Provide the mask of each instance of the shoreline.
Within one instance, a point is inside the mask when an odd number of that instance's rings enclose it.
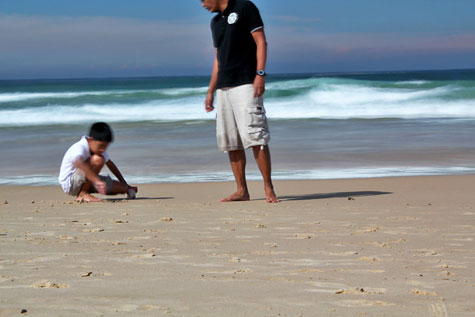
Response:
[[[475,313],[475,248],[475,198],[473,194],[474,175],[447,175],[350,179],[275,181],[276,192],[282,201],[279,205],[265,203],[262,181],[249,181],[251,202],[220,203],[219,200],[234,191],[233,182],[177,183],[139,185],[138,200],[124,200],[120,195],[101,203],[78,203],[64,194],[59,186],[0,186],[0,316],[18,315],[23,308],[33,315],[111,315],[232,316],[268,316],[291,315],[313,316],[317,313],[326,316],[368,315],[373,316],[470,315]]]
[[[406,177],[449,176],[475,175],[475,167],[460,166],[448,167],[433,167],[416,166],[412,167],[383,167],[361,168],[344,168],[305,170],[280,170],[274,171],[272,177],[274,181],[311,181],[315,180],[328,181],[339,179],[364,179],[383,178]],[[192,172],[180,174],[181,173],[165,174],[150,174],[146,176],[126,175],[129,184],[149,185],[166,184],[219,183],[234,182],[234,178],[231,171],[224,172],[204,173],[196,173]],[[0,187],[5,186],[51,186],[53,187],[58,185],[57,175],[41,175],[24,175],[0,177]],[[247,173],[247,179],[250,181],[259,181],[263,178],[253,165]],[[103,171],[100,175],[110,175],[114,179],[113,175]]]
[[[306,191],[306,187],[325,184],[327,188],[337,189],[338,184],[344,184],[344,187],[353,187],[360,184],[366,187],[373,183],[378,185],[383,184],[387,186],[393,183],[397,185],[406,181],[422,183],[434,181],[451,180],[475,180],[475,173],[468,173],[464,174],[419,175],[386,176],[376,177],[346,177],[327,179],[274,179],[273,182],[277,192],[282,185],[284,191],[293,191],[294,186],[300,190]],[[172,197],[182,203],[187,203],[193,201],[193,199],[201,200],[206,197],[207,200],[212,199],[211,193],[208,195],[204,195],[206,191],[215,192],[217,189],[224,194],[234,190],[235,183],[234,180],[219,181],[173,182],[151,183],[130,183],[139,187],[139,192],[136,200],[127,200],[125,195],[106,196],[98,194],[93,194],[104,199],[104,203],[121,201],[126,203],[148,199],[153,192],[162,192],[172,193],[175,189],[178,197]],[[3,200],[8,200],[8,196],[18,200],[24,199],[28,200],[28,197],[24,197],[25,193],[31,194],[33,198],[38,198],[41,194],[45,195],[44,200],[51,199],[67,203],[75,198],[64,193],[59,185],[8,185],[0,184],[0,207]],[[257,198],[251,196],[251,201],[260,200],[264,198],[264,191],[260,189],[261,179],[248,179],[248,185],[250,192],[254,191]],[[182,191],[186,191],[191,188],[198,193],[182,196]],[[216,202],[219,203],[219,195],[216,195]],[[227,191],[222,189],[227,187]]]

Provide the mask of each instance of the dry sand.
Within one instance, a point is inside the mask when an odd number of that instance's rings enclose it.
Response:
[[[0,187],[0,316],[32,315],[69,315],[218,316],[475,316],[475,175],[396,178],[276,182],[276,189],[282,200],[282,204],[265,204],[261,182],[250,183],[254,201],[223,204],[217,201],[233,191],[234,183],[165,184],[140,186],[139,199],[132,201],[117,199],[99,203],[76,203],[62,193],[59,187]]]

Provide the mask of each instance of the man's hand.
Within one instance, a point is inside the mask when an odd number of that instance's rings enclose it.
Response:
[[[99,180],[94,182],[94,186],[95,188],[100,194],[105,195],[107,194],[107,186],[105,182],[101,180]]]
[[[265,77],[263,76],[258,76],[258,74],[255,78],[254,83],[254,98],[260,97],[264,94],[265,90]]]
[[[213,106],[214,100],[214,94],[212,93],[208,93],[205,102],[205,110],[206,112],[210,112],[214,110],[214,104]]]

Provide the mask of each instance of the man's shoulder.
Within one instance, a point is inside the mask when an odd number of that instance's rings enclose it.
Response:
[[[236,0],[236,2],[232,11],[236,12],[242,16],[254,16],[255,14],[259,14],[259,10],[255,4],[252,1],[248,0]]]
[[[221,15],[222,14],[218,13],[216,15],[212,17],[211,22],[212,24],[217,22],[219,19]]]
[[[252,8],[256,8],[256,6],[252,1],[248,0],[236,0],[235,4],[235,8],[238,9],[245,9],[250,7]]]
[[[215,15],[211,20],[210,24],[212,29],[218,24],[221,18],[221,14],[219,13]]]

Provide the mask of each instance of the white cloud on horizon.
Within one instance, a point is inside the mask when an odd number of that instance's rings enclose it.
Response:
[[[61,65],[107,65],[117,65],[132,64],[151,65],[167,67],[185,64],[191,67],[210,64],[212,59],[212,43],[208,25],[189,24],[177,22],[166,22],[121,18],[99,17],[57,17],[0,15],[0,42],[2,46],[0,53],[0,63],[8,63],[8,60],[17,60],[21,57],[23,65],[34,65],[38,63]]]
[[[209,22],[204,23],[181,21],[160,21],[110,17],[85,17],[4,15],[0,14],[0,42],[2,46],[0,53],[0,79],[4,73],[12,74],[25,72],[29,69],[44,72],[65,69],[87,73],[134,74],[161,75],[210,73],[214,51],[212,45]],[[367,67],[362,61],[377,60],[380,68],[391,69],[395,59],[405,60],[410,59],[416,64],[418,58],[423,62],[431,57],[461,53],[465,54],[475,53],[475,32],[460,34],[417,33],[328,33],[318,31],[318,25],[310,29],[309,24],[319,21],[289,16],[280,16],[282,23],[275,23],[275,17],[265,26],[269,44],[269,66],[274,72],[301,71],[314,71],[326,65],[329,72],[335,65],[351,63],[356,66]],[[475,68],[475,62],[466,65]]]
[[[294,24],[294,23],[298,24],[302,24],[317,23],[321,21],[321,19],[317,18],[304,18],[296,16],[275,16],[270,18],[281,22]]]
[[[272,48],[276,50],[279,54],[288,55],[294,54],[303,51],[310,53],[327,53],[336,58],[340,54],[344,55],[356,52],[372,55],[378,54],[382,56],[393,56],[399,54],[435,54],[440,53],[475,52],[475,32],[470,33],[450,34],[445,35],[436,33],[370,33],[357,32],[347,33],[333,33],[311,32],[307,29],[302,29],[291,27],[268,27],[267,32]]]

